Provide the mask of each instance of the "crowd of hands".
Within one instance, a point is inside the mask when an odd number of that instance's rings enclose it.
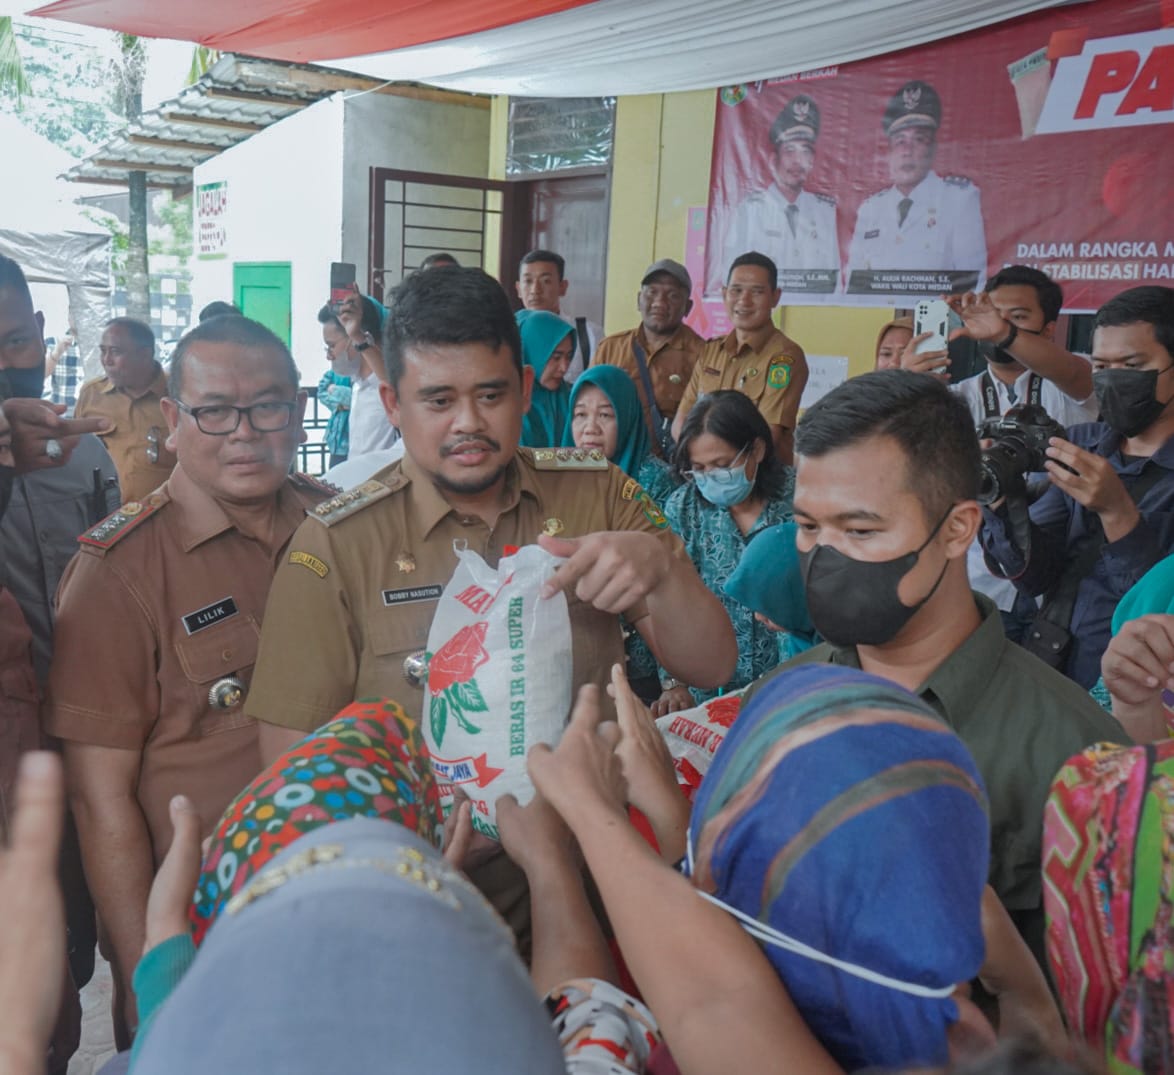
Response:
[[[773,968],[752,939],[729,914],[699,898],[692,883],[672,867],[685,853],[691,808],[678,787],[672,758],[647,708],[635,696],[618,664],[606,692],[614,699],[616,720],[605,719],[599,687],[582,687],[566,730],[557,746],[535,745],[526,760],[535,795],[525,806],[508,794],[495,803],[501,845],[528,877],[533,913],[534,947],[531,972],[537,998],[571,979],[589,977],[617,981],[614,963],[585,893],[582,868],[589,868],[629,967],[683,1070],[720,1072],[784,1050],[794,1069],[817,1075],[841,1071],[807,1029]],[[36,751],[22,758],[9,845],[0,858],[0,1074],[38,1070],[59,1009],[65,941],[63,900],[57,877],[58,852],[66,810],[62,765],[55,753]],[[983,902],[983,928],[989,951],[979,979],[999,1001],[1000,1037],[1029,1034],[1058,1051],[1065,1050],[1066,1034],[1042,973],[989,888]],[[152,885],[147,908],[144,952],[189,930],[189,912],[202,861],[200,820],[193,803],[180,794],[169,804],[174,839]],[[468,870],[498,845],[473,831],[469,800],[458,799],[444,826],[444,855],[451,865]],[[956,998],[976,1053],[996,1043],[992,1030],[967,1000],[964,985]],[[653,829],[659,852],[630,824],[628,807],[640,809]]]

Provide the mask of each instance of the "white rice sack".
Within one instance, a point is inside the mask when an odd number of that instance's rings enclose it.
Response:
[[[711,699],[697,707],[666,714],[655,721],[674,761],[678,782],[691,802],[717,750],[739,713],[746,688]]]
[[[475,551],[457,548],[458,567],[442,594],[429,632],[426,658],[428,666],[423,729],[446,811],[451,807],[454,787],[459,787],[471,798],[474,829],[497,839],[494,804],[499,796],[512,792],[523,806],[534,794],[526,769],[526,754],[535,743],[556,744],[561,736],[571,706],[573,670],[570,619],[564,593],[543,600],[538,592],[561,561],[534,544],[502,559],[494,570]]]

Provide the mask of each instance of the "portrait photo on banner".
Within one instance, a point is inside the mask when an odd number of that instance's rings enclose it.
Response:
[[[1093,311],[1120,290],[1142,284],[1174,285],[1174,107],[1174,26],[1163,27],[1162,0],[1099,0],[1026,15],[993,27],[864,61],[718,90],[705,249],[704,296],[717,297],[732,259],[755,249],[777,262],[783,304],[902,306],[926,296],[977,289],[1004,264],[1028,264],[1061,282],[1068,311]]]

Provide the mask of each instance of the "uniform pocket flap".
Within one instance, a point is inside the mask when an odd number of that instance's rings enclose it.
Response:
[[[259,648],[260,626],[252,615],[213,626],[175,643],[178,659],[188,679],[196,683],[206,683],[254,666]]]

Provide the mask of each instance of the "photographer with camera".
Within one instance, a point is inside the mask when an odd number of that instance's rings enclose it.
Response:
[[[1043,272],[1020,264],[1006,267],[990,279],[983,293],[949,297],[947,301],[964,322],[954,336],[974,339],[988,366],[984,372],[950,385],[970,409],[976,428],[996,423],[1014,409],[1027,405],[1039,409],[1062,427],[1095,421],[1098,413],[1088,361],[1059,347],[1053,339],[1063,300],[1062,288]],[[993,599],[1002,614],[1005,632],[1010,640],[1022,643],[1038,611],[1035,599],[1019,592],[1011,582],[990,573],[977,541],[967,558],[971,587]],[[933,373],[950,365],[947,351],[915,352],[916,346],[931,334],[915,335],[901,355],[902,369]],[[985,439],[995,434],[990,431],[979,433]],[[940,378],[949,382],[949,374],[941,373]]]
[[[1174,376],[1174,289],[1147,285],[1127,290],[1105,304],[1096,315],[1093,339],[1093,385],[1103,420],[1073,427],[1062,438],[1029,415],[1016,429],[1005,428],[984,454],[984,516],[981,537],[989,565],[1014,582],[1021,593],[1045,599],[1024,645],[1087,689],[1096,682],[1116,603],[1139,578],[1174,547]],[[1014,468],[1032,469],[1042,461],[1052,486],[1027,509],[1023,480],[1013,473]]]

